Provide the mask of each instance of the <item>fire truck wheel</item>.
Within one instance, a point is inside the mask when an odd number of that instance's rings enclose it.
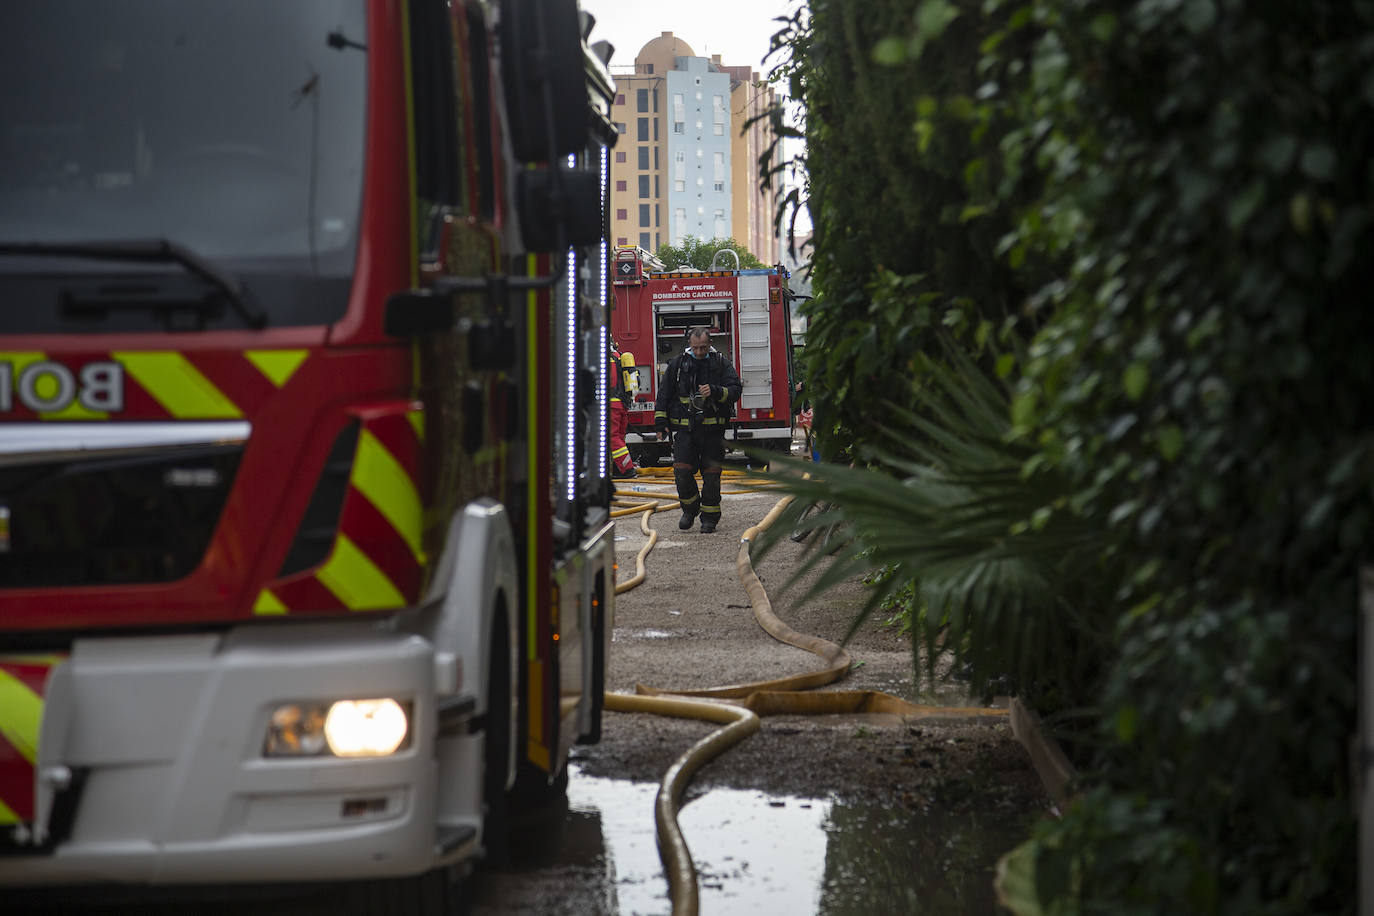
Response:
[[[630,445],[631,458],[638,467],[655,467],[661,459],[670,455],[670,447],[663,445]]]
[[[498,865],[508,864],[510,857],[510,799],[506,789],[510,735],[510,680],[508,634],[504,619],[498,617],[493,627],[484,755],[483,795],[485,812],[483,819],[483,843],[487,863]]]
[[[466,895],[460,886],[454,868],[435,869],[418,876],[362,882],[345,899],[346,912],[351,916],[442,916],[461,912]]]

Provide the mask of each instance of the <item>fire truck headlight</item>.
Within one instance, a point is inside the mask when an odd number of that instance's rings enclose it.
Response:
[[[343,700],[332,703],[288,703],[278,706],[270,716],[263,752],[268,757],[340,756],[349,757],[385,756],[393,753],[404,745],[409,732],[409,708],[390,698]]]
[[[324,728],[328,708],[323,704],[289,703],[277,707],[270,716],[263,752],[267,757],[316,756],[327,752]]]
[[[324,722],[324,736],[330,750],[336,755],[346,757],[383,756],[391,754],[401,747],[409,731],[408,717],[404,708],[395,699],[346,700],[335,702],[329,709]]]

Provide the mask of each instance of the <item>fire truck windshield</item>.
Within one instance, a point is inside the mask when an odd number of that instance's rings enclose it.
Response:
[[[231,0],[206,4],[172,0],[47,0],[2,5],[0,31],[13,37],[0,65],[0,245],[116,244],[148,239],[169,240],[235,278],[273,326],[326,323],[343,313],[357,244],[363,180],[367,43],[364,0]],[[142,280],[178,274],[175,266],[69,259],[7,257],[0,261],[0,293],[12,305],[20,292],[33,306],[0,311],[0,332],[61,330],[61,282],[135,273]],[[106,331],[156,327],[154,315],[112,308]],[[242,325],[229,309],[222,326]]]

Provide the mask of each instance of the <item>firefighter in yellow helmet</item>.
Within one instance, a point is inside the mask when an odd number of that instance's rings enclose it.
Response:
[[[637,477],[637,468],[629,453],[625,438],[629,418],[628,411],[631,394],[625,383],[622,367],[622,354],[616,341],[612,337],[610,341],[608,364],[606,368],[609,406],[608,436],[612,462],[612,477],[617,479]]]

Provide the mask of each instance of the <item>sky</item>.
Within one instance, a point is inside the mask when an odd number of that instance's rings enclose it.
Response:
[[[760,64],[769,49],[771,36],[782,26],[774,18],[790,15],[799,0],[677,0],[671,3],[660,0],[581,0],[581,7],[597,19],[590,40],[609,40],[615,49],[611,68],[633,65],[634,58],[645,43],[667,30],[685,41],[699,57],[721,54],[723,64],[734,66],[747,65],[758,68],[762,76],[773,66]]]
[[[777,18],[791,16],[805,0],[621,0],[580,0],[581,8],[596,17],[590,41],[609,40],[615,49],[611,62],[612,72],[621,67],[632,67],[636,55],[647,42],[668,30],[688,43],[697,56],[708,57],[719,53],[725,66],[754,66],[764,78],[777,62],[777,55],[762,63],[769,50],[772,35],[782,27]],[[804,209],[797,219],[797,232],[809,231],[810,216]],[[784,150],[789,156],[800,150],[800,141],[787,141]]]

